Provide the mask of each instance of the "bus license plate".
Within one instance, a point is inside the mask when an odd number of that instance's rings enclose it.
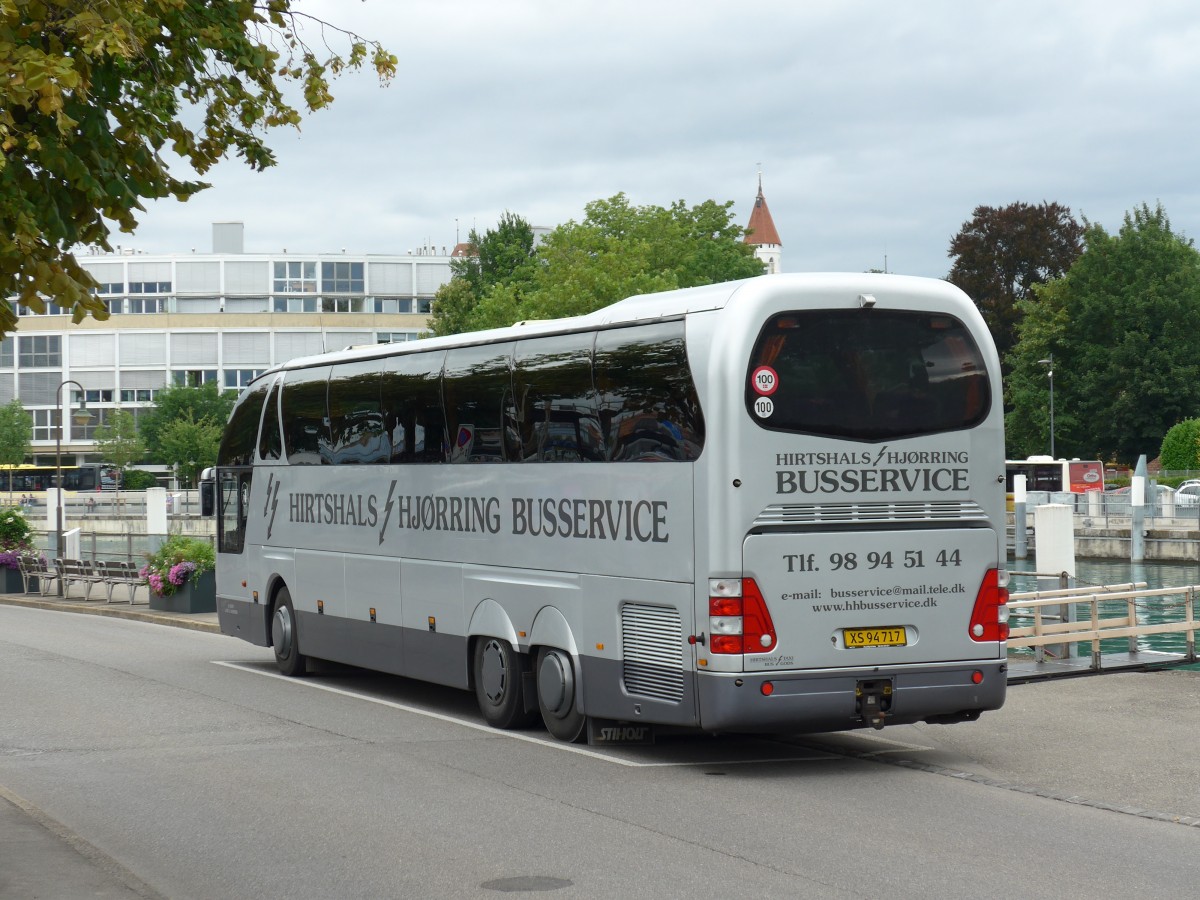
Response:
[[[843,629],[844,646],[849,649],[873,647],[907,646],[906,631],[904,627],[886,627],[884,628],[865,628]]]

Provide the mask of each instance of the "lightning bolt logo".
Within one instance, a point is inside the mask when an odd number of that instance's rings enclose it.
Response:
[[[263,512],[263,517],[267,516],[270,506],[272,492],[272,488],[274,483],[274,473],[271,473],[268,480],[266,491],[266,497]]]
[[[889,446],[884,445],[879,451],[874,460],[872,465],[877,467],[884,454],[887,450]]]
[[[278,495],[280,487],[280,482],[274,480],[273,474],[268,484],[268,505],[270,509],[270,518],[268,524],[267,539],[271,538],[273,527],[278,505]]]
[[[394,478],[389,487],[388,495],[385,506],[385,514],[379,534],[379,544],[382,545],[385,539],[387,527],[389,522],[393,507],[393,496],[397,482]]]

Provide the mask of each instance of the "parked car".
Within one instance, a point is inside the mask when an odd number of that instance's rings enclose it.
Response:
[[[1200,506],[1200,481],[1191,481],[1183,483],[1175,492],[1175,505],[1178,507],[1193,507]]]

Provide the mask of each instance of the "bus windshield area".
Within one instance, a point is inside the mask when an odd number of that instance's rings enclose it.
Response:
[[[921,312],[863,309],[839,311],[797,311],[776,315],[766,323],[755,346],[747,375],[746,402],[752,417],[763,428],[865,441],[879,441],[972,427],[982,421],[989,411],[991,395],[984,358],[965,326],[952,316]],[[762,403],[764,391],[754,383],[763,371],[769,373],[769,403]]]

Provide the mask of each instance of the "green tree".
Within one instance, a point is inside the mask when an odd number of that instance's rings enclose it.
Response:
[[[532,266],[521,266],[513,275],[485,287],[474,310],[468,311],[465,330],[496,327],[525,319],[545,319],[585,314],[633,295],[704,285],[762,275],[763,269],[751,246],[741,241],[746,231],[731,220],[732,201],[722,204],[709,200],[690,208],[681,200],[668,207],[631,205],[623,193],[587,204],[583,222],[570,221],[551,231],[537,248]]]
[[[1119,233],[1110,236],[1100,225],[1087,224],[1084,252],[1065,277],[1035,289],[1036,301],[1021,301],[1023,319],[1018,327],[1019,341],[1011,356],[1012,372],[1008,380],[1010,412],[1006,420],[1010,456],[1046,451],[1048,394],[1045,367],[1037,361],[1054,356],[1055,433],[1058,455],[1131,462],[1141,453],[1152,455],[1171,426],[1200,410],[1200,358],[1196,355],[1193,336],[1200,332],[1200,255],[1189,240],[1174,233],[1162,205],[1151,208],[1144,204],[1126,215]]]
[[[123,473],[131,465],[141,460],[145,454],[145,445],[140,435],[133,415],[126,410],[120,409],[107,410],[105,423],[97,426],[94,432],[95,446],[103,461],[113,466]]]
[[[1083,226],[1072,218],[1070,209],[1057,203],[1030,204],[1017,202],[1004,207],[979,206],[951,242],[948,254],[954,261],[947,280],[964,290],[976,303],[989,327],[1003,361],[1015,342],[1020,302],[1033,299],[1033,286],[1064,276],[1082,252]]]
[[[0,465],[9,466],[17,466],[23,463],[30,450],[33,432],[33,422],[31,414],[23,407],[19,400],[14,400],[0,407]],[[10,500],[12,492],[10,478]]]
[[[121,473],[117,486],[117,498],[120,503],[120,492],[124,479],[124,473],[130,465],[141,460],[145,454],[145,446],[139,434],[135,419],[131,413],[121,408],[107,411],[105,423],[98,426],[93,435],[96,447],[103,461],[115,467]]]
[[[174,421],[188,419],[194,422],[207,420],[222,429],[228,419],[237,397],[233,391],[220,392],[215,383],[209,382],[197,387],[177,385],[156,392],[154,407],[143,412],[139,422],[139,429],[150,459],[158,463],[167,463],[162,446],[162,432]]]
[[[534,259],[534,236],[532,228],[522,217],[505,210],[495,229],[487,229],[482,235],[472,228],[467,241],[472,249],[472,254],[450,260],[451,281],[442,286],[435,295],[430,322],[433,334],[443,335],[472,330],[471,322],[480,300],[496,285],[503,284],[514,286],[528,284],[533,275]]]
[[[0,263],[0,296],[17,296],[20,303],[42,312],[44,297],[72,310],[77,323],[87,314],[106,320],[105,304],[91,292],[95,284],[70,251],[75,246],[97,246],[109,251],[110,222],[132,234],[144,199],[187,199],[209,185],[197,180],[181,180],[169,171],[163,150],[168,147],[201,176],[232,150],[258,171],[276,162],[263,137],[268,128],[299,125],[301,115],[286,92],[293,82],[301,88],[304,108],[313,112],[331,103],[330,80],[346,69],[372,65],[384,84],[394,76],[397,59],[378,44],[293,9],[294,0],[227,0],[201,3],[178,0],[91,0],[85,4],[55,0],[0,0]],[[15,313],[9,305],[0,303],[0,333],[15,329]],[[315,35],[316,51],[306,42],[305,34]],[[344,55],[329,48],[344,42]]]
[[[1163,439],[1159,453],[1160,466],[1167,471],[1200,469],[1200,419],[1192,418],[1183,420],[1170,428]]]
[[[171,421],[162,431],[159,438],[162,455],[165,462],[178,468],[178,472],[188,486],[196,484],[199,472],[215,463],[224,427],[208,419],[196,421],[189,416]]]

